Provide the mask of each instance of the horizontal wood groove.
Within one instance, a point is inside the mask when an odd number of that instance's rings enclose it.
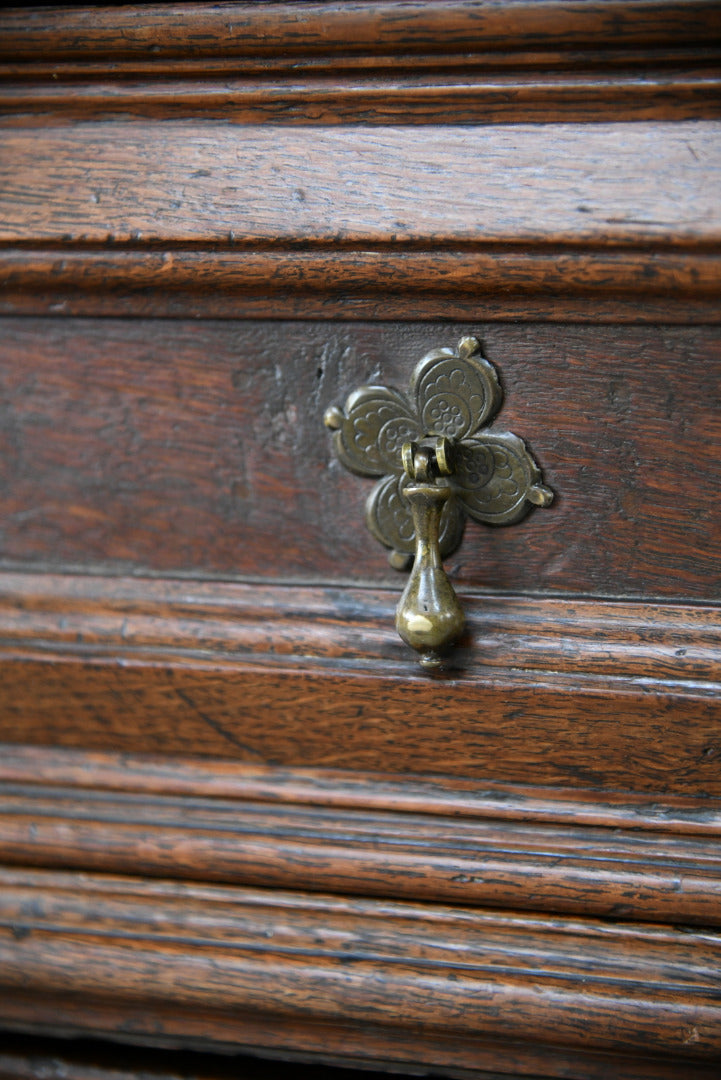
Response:
[[[51,283],[40,289],[23,280],[20,291],[5,288],[0,295],[0,316],[152,317],[193,319],[330,320],[341,323],[363,320],[390,320],[404,324],[421,320],[482,320],[488,324],[500,322],[587,324],[693,326],[715,325],[721,322],[721,307],[716,296],[642,295],[577,295],[555,298],[534,292],[532,285],[527,293],[499,292],[474,295],[471,287],[450,291],[389,291],[381,294],[375,287],[361,288],[358,293],[336,289],[331,276],[326,291],[308,291],[302,286],[273,291],[272,286],[263,293],[245,289],[176,289],[123,287],[112,293],[89,287],[54,290]]]
[[[315,588],[33,574],[2,575],[0,614],[0,740],[10,743],[49,744],[80,749],[225,757],[257,764],[445,774],[542,785],[721,796],[721,732],[718,616],[713,606],[465,596],[470,628],[446,674],[438,680],[423,675],[395,633],[392,615],[397,594],[384,590]]]
[[[282,1049],[254,1048],[252,1057],[240,1047],[223,1046],[220,1053],[208,1053],[208,1045],[177,1050],[177,1041],[167,1040],[172,1048],[163,1048],[164,1038],[137,1037],[138,1047],[111,1045],[96,1038],[80,1041],[6,1032],[0,1054],[0,1077],[4,1080],[35,1080],[39,1074],[46,1080],[137,1080],[139,1073],[148,1080],[237,1080],[265,1080],[270,1071],[283,1080],[367,1080],[368,1061],[381,1072],[418,1073],[409,1059],[401,1057],[407,1042],[396,1033],[388,1051],[371,1060],[371,1046],[365,1044],[354,1058],[349,1048],[364,1038],[361,1031],[353,1038],[346,1029],[342,1053],[332,1051],[342,1037],[337,1026],[325,1052],[294,1051],[291,1058]],[[460,1066],[436,1065],[432,1075],[480,1080],[549,1080],[561,1076],[594,1080],[608,1080],[608,1069],[613,1067],[613,1080],[695,1080],[716,1080],[715,1064],[665,1058],[643,1059],[641,1072],[631,1059],[615,1055],[574,1054],[572,1067],[567,1056],[549,1046],[519,1054],[519,1047],[505,1043],[505,1049],[496,1044],[495,1053],[477,1040],[473,1056],[485,1066],[469,1070]],[[456,1038],[454,1059],[465,1059],[468,1043]],[[369,1043],[376,1049],[376,1033],[366,1028]],[[437,1059],[431,1042],[428,1049],[431,1062]],[[115,1032],[114,1041],[124,1041]],[[419,1045],[412,1056],[417,1060]],[[490,1069],[494,1060],[499,1068]],[[347,1071],[339,1074],[338,1066]]]
[[[0,278],[3,313],[251,317],[500,318],[715,322],[719,317],[721,221],[718,211],[718,121],[599,123],[445,125],[420,130],[393,118],[392,126],[300,126],[233,124],[206,118],[143,123],[121,118],[88,123],[6,128],[3,136],[4,186],[0,202]]]
[[[351,1057],[347,1042],[342,1053],[295,1051],[292,1055],[277,1048],[253,1048],[251,1054],[237,1046],[177,1048],[177,1042],[165,1047],[163,1037],[136,1039],[140,1046],[116,1045],[124,1039],[116,1032],[113,1036],[115,1045],[97,1038],[73,1040],[26,1033],[4,1032],[0,1053],[0,1080],[36,1080],[39,1075],[45,1080],[138,1080],[139,1075],[148,1080],[235,1080],[266,1080],[270,1072],[279,1080],[368,1080],[369,1046],[364,1047],[363,1061]],[[512,1073],[498,1071],[434,1068],[433,1076],[451,1076],[466,1080],[518,1080],[519,1074],[515,1067]],[[415,1075],[420,1070],[411,1063],[403,1061],[395,1045],[388,1054],[380,1055],[370,1066],[385,1076],[388,1072]],[[685,1061],[687,1080],[708,1080],[710,1066]],[[614,1054],[614,1068],[624,1070],[614,1072],[614,1080],[627,1080],[627,1063]],[[524,1080],[549,1080],[551,1073],[545,1067],[542,1075],[534,1068],[532,1077],[525,1071]]]
[[[721,253],[696,245],[675,250],[659,245],[615,249],[569,246],[546,249],[503,247],[415,250],[405,243],[402,248],[382,247],[376,250],[321,247],[244,250],[123,248],[85,249],[69,246],[54,249],[0,248],[0,312],[84,315],[133,313],[147,315],[197,314],[227,317],[284,312],[290,316],[334,316],[349,319],[363,315],[408,318],[491,314],[526,311],[542,321],[566,315],[596,319],[611,312],[640,321],[662,317],[666,321],[714,322],[721,318]]]
[[[31,1007],[31,995],[17,990],[2,1003],[9,1052],[0,1056],[1,1080],[34,1080],[40,1068],[46,1080],[134,1080],[138,1076],[177,1080],[178,1076],[207,1080],[236,1080],[239,1053],[242,1057],[244,1080],[267,1077],[270,1063],[278,1061],[283,1070],[289,1061],[303,1063],[296,1067],[304,1080],[338,1080],[336,1071],[326,1073],[324,1065],[359,1070],[348,1075],[348,1080],[364,1080],[367,1070],[414,1075],[433,1069],[433,1075],[469,1080],[607,1080],[617,1080],[717,1080],[718,1062],[671,1054],[637,1056],[540,1044],[532,1046],[507,1039],[502,1040],[378,1025],[300,1021],[237,1013],[233,1036],[229,1036],[227,1017],[218,1018],[194,1008],[155,1006],[152,1012],[153,1031],[143,1004],[129,1001],[120,1004],[69,995],[45,995]],[[68,1039],[86,1039],[101,1038],[114,1064],[110,1069],[101,1065],[89,1071],[85,1059],[78,1063]],[[41,1056],[47,1034],[62,1037],[65,1052],[53,1050],[50,1062]],[[127,1073],[121,1065],[128,1062],[130,1044],[138,1049],[137,1067]],[[191,1051],[210,1058],[207,1068],[192,1068]],[[149,1059],[154,1052],[162,1059],[160,1069],[153,1070]],[[30,1042],[36,1053],[18,1050],[18,1044]],[[248,1072],[248,1055],[253,1057],[256,1071]],[[177,1068],[168,1056],[177,1050]]]
[[[698,119],[719,116],[721,22],[713,1],[689,0],[684,3],[528,3],[450,3],[265,4],[176,4],[170,30],[166,10],[156,5],[126,6],[116,15],[99,9],[10,10],[0,14],[0,110],[6,122],[68,118],[200,116],[252,123],[426,123],[445,120],[451,108],[457,124],[560,120]]]
[[[697,119],[719,116],[721,23],[713,0],[690,0],[674,4],[601,0],[595,3],[453,2],[438,3],[270,4],[175,4],[170,25],[167,6],[124,6],[117,14],[94,8],[7,10],[0,15],[0,110],[7,124],[69,119],[201,117],[247,123],[444,123],[451,109],[456,123],[498,123],[503,121]]]
[[[717,73],[721,55],[705,51],[695,67],[673,64],[624,70],[612,61],[591,72],[548,72],[535,68],[493,73],[459,72],[416,74],[403,78],[396,68],[392,74],[374,65],[352,77],[325,73],[306,75],[302,82],[297,68],[291,75],[272,71],[244,78],[225,72],[176,72],[160,81],[156,71],[146,73],[106,72],[94,77],[86,68],[34,73],[34,82],[28,82],[29,73],[15,69],[5,74],[0,65],[0,116],[5,125],[55,122],[59,119],[95,120],[118,116],[140,119],[201,118],[247,123],[299,124],[303,123],[428,124],[444,120],[452,108],[454,123],[485,123],[569,121],[577,122],[711,119],[721,114],[721,78]]]
[[[719,115],[721,23],[713,0],[688,0],[682,3],[648,2],[542,3],[514,0],[504,4],[448,0],[430,3],[278,4],[183,4],[173,7],[172,28],[160,5],[124,6],[117,14],[101,9],[7,10],[0,15],[0,109],[6,123],[109,117],[201,117],[247,123],[427,123],[446,120],[451,109],[456,123],[498,123],[503,121],[689,119]]]
[[[176,757],[66,749],[5,743],[0,745],[0,782],[13,785],[40,785],[51,793],[56,787],[90,788],[97,792],[231,800],[356,811],[388,811],[394,814],[417,813],[435,816],[566,825],[582,825],[692,836],[717,835],[721,829],[721,800],[710,798],[639,795],[627,792],[604,792],[503,784],[487,779],[481,782],[448,776],[407,776],[336,769],[283,768],[204,757]]]
[[[89,45],[96,56],[117,59],[212,58],[222,56],[324,55],[341,49],[346,53],[396,51],[401,47],[414,54],[467,52],[471,42],[481,49],[499,50],[535,47],[540,51],[585,46],[618,48],[689,44],[706,45],[721,34],[721,20],[715,0],[686,0],[683,4],[669,0],[602,0],[596,3],[522,0],[507,0],[503,5],[487,0],[438,0],[397,4],[368,0],[354,4],[294,3],[187,3],[174,5],[172,21],[167,18],[167,4],[124,5],[118,9],[81,6],[54,10],[11,8],[3,13],[0,55],[12,61],[64,61],[86,59]]]
[[[399,594],[391,589],[188,581],[173,579],[0,572],[0,649],[4,655],[67,655],[80,659],[114,657],[226,663],[257,662],[284,667],[296,657],[304,666],[329,663],[362,670],[415,674],[410,655],[394,633],[394,612]],[[494,673],[541,674],[557,678],[614,680],[619,688],[652,683],[657,694],[665,687],[684,689],[691,695],[716,695],[721,687],[721,623],[715,605],[564,598],[463,594],[469,629],[448,660],[448,672],[476,682],[490,668]]]
[[[576,802],[567,794],[488,786],[463,788],[437,779],[412,783],[396,778],[256,769],[231,773],[213,763],[190,765],[134,759],[0,745],[0,859],[6,863],[223,882],[278,888],[514,908],[523,910],[708,925],[721,925],[721,862],[718,849],[721,815],[718,802],[610,800]],[[604,820],[605,826],[577,824],[585,818]]]
[[[532,918],[510,913],[314,896],[6,869],[0,875],[0,1015],[18,1016],[16,995],[32,990],[38,996],[114,1002],[117,1008],[142,1003],[150,1023],[157,1007],[177,1007],[175,1033],[183,1034],[184,1010],[192,1007],[224,1024],[229,1042],[242,1042],[244,1015],[399,1027],[402,1031],[529,1041],[560,1048],[625,1053],[643,1041],[646,1054],[686,1055],[691,1061],[716,1060],[721,1052],[721,996],[716,977],[721,939],[708,931],[686,933],[639,924],[619,927],[591,921]]]

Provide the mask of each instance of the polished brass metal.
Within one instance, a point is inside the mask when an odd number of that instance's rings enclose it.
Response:
[[[407,569],[413,559],[412,573],[397,609],[396,624],[400,637],[419,652],[422,665],[431,670],[441,667],[441,653],[463,633],[464,615],[442,565],[442,558],[452,553],[461,542],[466,516],[487,524],[512,524],[526,515],[532,506],[549,506],[554,494],[541,483],[541,472],[521,439],[512,433],[481,431],[493,420],[502,403],[502,393],[495,368],[483,357],[479,340],[470,336],[462,338],[456,349],[435,349],[422,358],[411,375],[409,399],[396,389],[379,386],[363,386],[349,395],[344,411],[333,405],[325,414],[325,425],[334,431],[335,452],[346,467],[359,475],[381,477],[366,503],[366,523],[372,534],[391,551],[390,562],[396,569]]]
[[[420,663],[428,670],[439,669],[442,665],[441,652],[461,635],[465,624],[465,616],[442,565],[439,541],[439,530],[442,511],[452,493],[450,488],[435,483],[436,476],[451,476],[452,445],[446,437],[439,437],[432,448],[409,442],[402,446],[402,457],[405,473],[412,482],[404,488],[404,496],[410,504],[415,533],[415,557],[410,577],[397,608],[396,627],[402,639],[419,652]]]

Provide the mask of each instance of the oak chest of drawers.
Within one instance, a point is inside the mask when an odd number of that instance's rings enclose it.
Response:
[[[721,624],[720,9],[714,1],[200,4],[8,9],[0,16],[0,323],[0,1027],[14,1036],[89,1036],[136,1047],[185,1048],[489,1077],[712,1078],[720,1059]],[[394,631],[393,614],[404,579],[362,521],[373,482],[343,469],[322,418],[362,384],[404,389],[422,356],[474,338],[504,397],[488,431],[517,433],[531,452],[554,502],[505,527],[471,523],[444,566],[466,612],[466,628],[437,674],[424,672]],[[0,1056],[2,1075],[23,1076],[23,1050]]]

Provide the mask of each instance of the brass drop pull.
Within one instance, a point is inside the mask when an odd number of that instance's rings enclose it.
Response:
[[[460,545],[466,516],[487,524],[510,524],[523,518],[532,506],[549,506],[554,494],[541,483],[541,472],[521,439],[510,432],[483,432],[502,404],[502,392],[495,369],[483,356],[477,338],[462,337],[456,349],[436,349],[421,358],[411,377],[409,398],[394,388],[367,385],[351,393],[343,410],[333,406],[325,412],[325,425],[334,430],[335,449],[341,462],[354,473],[381,478],[366,503],[366,524],[374,536],[391,549],[390,564],[401,570],[413,563],[411,575],[397,607],[396,628],[404,641],[418,651],[421,664],[430,671],[442,667],[442,652],[462,634],[465,617],[441,561]]]
[[[441,652],[459,637],[464,627],[465,617],[452,586],[442,566],[439,537],[441,514],[452,493],[450,487],[436,484],[436,477],[452,475],[453,446],[446,437],[436,438],[434,447],[408,442],[402,446],[402,459],[405,473],[411,482],[406,485],[403,493],[410,505],[415,535],[415,557],[410,577],[397,608],[396,627],[402,639],[420,653],[420,663],[428,669],[438,668],[442,665]]]

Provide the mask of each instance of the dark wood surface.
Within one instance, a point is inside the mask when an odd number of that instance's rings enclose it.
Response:
[[[383,583],[399,589],[403,578],[388,567],[385,550],[365,530],[363,506],[373,482],[348,475],[335,460],[322,420],[324,410],[366,382],[406,387],[414,364],[431,348],[454,345],[462,333],[477,332],[504,385],[505,401],[495,425],[525,438],[556,496],[553,507],[510,528],[468,526],[462,548],[448,563],[459,588],[717,600],[721,597],[721,483],[717,466],[721,447],[721,336],[715,328],[521,326],[485,324],[363,324],[149,321],[11,319],[4,323],[0,376],[3,398],[0,558],[5,566],[265,579],[294,582]]]
[[[197,116],[259,122],[362,122],[447,123],[450,112],[457,123],[491,123],[504,120],[702,118],[719,114],[719,17],[714,0],[691,2],[519,3],[434,2],[406,4],[402,11],[384,3],[324,4],[180,4],[172,27],[162,5],[43,12],[17,9],[5,13],[0,51],[0,108],[8,117],[89,116]]]
[[[321,891],[584,916],[609,916],[617,921],[637,919],[714,927],[721,923],[718,841],[721,826],[720,800],[681,796],[595,794],[564,789],[463,781],[451,785],[446,778],[239,765],[212,759],[160,758],[4,745],[0,765],[0,857],[6,863],[219,882],[274,888]]]
[[[707,46],[721,30],[718,8],[712,0],[652,0],[611,0],[589,4],[581,0],[538,4],[530,0],[471,3],[466,0],[437,0],[392,5],[380,0],[352,4],[332,3],[181,3],[176,6],[178,18],[169,20],[165,4],[125,5],[109,8],[83,7],[54,11],[11,7],[3,16],[3,55],[13,60],[87,60],[86,47],[92,46],[93,58],[167,58],[284,55],[332,56],[371,52],[374,57],[396,53],[401,45],[409,54],[446,52],[466,54],[473,45],[490,50],[565,49],[576,47],[650,47],[673,44]]]
[[[211,248],[164,251],[140,244],[95,247],[76,244],[59,249],[0,247],[0,315],[154,316],[180,318],[334,319],[338,322],[373,319],[409,322],[471,319],[479,326],[490,320],[541,323],[703,325],[720,322],[721,261],[716,250],[676,248],[642,242],[629,247],[478,245],[429,250],[363,243],[361,248],[330,244],[275,249]]]
[[[0,1028],[17,1033],[0,1054],[2,1080],[61,1075],[77,1080],[188,1076],[175,1057],[143,1056],[144,1047],[258,1054],[487,1080],[711,1080],[721,1060],[719,987],[721,738],[720,545],[721,9],[715,0],[196,4],[4,9],[0,30]],[[525,437],[555,495],[553,506],[508,529],[471,528],[447,567],[468,611],[468,629],[439,679],[424,676],[392,630],[401,581],[361,523],[370,482],[346,474],[334,460],[321,416],[363,382],[405,384],[423,353],[475,333],[500,373],[506,401],[496,424]],[[132,1047],[89,1059],[71,1045],[33,1057],[24,1038],[93,1036]],[[192,1075],[226,1075],[207,1058]]]
[[[9,785],[39,785],[37,793],[51,796],[58,787],[147,795],[225,799],[294,806],[334,808],[343,810],[430,814],[436,817],[605,827],[688,836],[713,836],[721,826],[719,801],[710,796],[655,795],[614,791],[581,790],[558,786],[511,785],[488,779],[477,781],[444,775],[418,776],[328,769],[286,768],[197,755],[193,757],[74,750],[3,743],[0,761],[0,779]]]
[[[209,121],[132,122],[123,119],[5,128],[0,267],[6,312],[313,317],[458,318],[560,318],[597,322],[602,318],[718,322],[720,220],[716,195],[720,179],[717,119],[682,123],[521,124],[474,127],[263,126]]]
[[[186,581],[11,575],[2,578],[0,677],[4,706],[0,719],[0,738],[7,742],[152,753],[216,755],[246,762],[453,775],[594,789],[721,795],[718,617],[712,606],[607,603],[495,596],[464,599],[469,612],[469,634],[440,680],[427,677],[394,633],[393,609],[397,594],[363,589],[264,587]]]
[[[154,126],[120,120],[3,130],[5,173],[0,238],[3,242],[114,244],[143,240],[147,243],[281,243],[300,240],[352,244],[422,241],[440,246],[456,243],[582,243],[610,245],[644,241],[677,245],[720,242],[721,220],[717,197],[721,167],[717,120],[682,123],[597,124],[499,125],[475,130],[453,125],[427,129],[394,125],[378,129],[304,126],[296,128],[171,121]]]
[[[716,981],[720,940],[717,935],[638,924],[618,929],[610,924],[460,908],[420,907],[410,904],[171,883],[10,869],[4,871],[0,923],[0,985],[15,992],[5,1014],[32,1021],[34,1013],[27,1005],[29,991],[55,1006],[60,1023],[76,1017],[93,1030],[92,1003],[128,1002],[136,1033],[164,1035],[183,1041],[210,1028],[230,1043],[253,1046],[254,1016],[261,1016],[282,1046],[284,1021],[305,1023],[312,1040],[314,1023],[340,1023],[401,1034],[396,1050],[418,1060],[409,1045],[414,1034],[439,1038],[439,1049],[452,1038],[497,1041],[500,1015],[506,1040],[528,1041],[555,1049],[623,1054],[634,1051],[640,1039],[652,1061],[665,1053],[703,1062],[718,1057],[721,1007]],[[419,940],[419,919],[433,931]]]

